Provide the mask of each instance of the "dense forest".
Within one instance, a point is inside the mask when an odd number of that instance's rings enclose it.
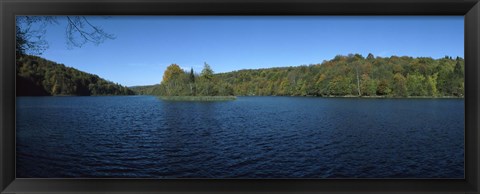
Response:
[[[131,95],[136,94],[128,88],[103,79],[98,76],[80,71],[76,69],[35,56],[23,55],[17,59],[16,69],[17,73],[16,78],[16,91],[18,96],[39,96],[62,95],[77,95],[81,96],[100,95]]]
[[[204,69],[198,74],[192,69],[188,71],[183,70],[176,64],[170,65],[165,71],[161,84],[134,88],[137,93],[142,94],[169,96],[212,96],[219,95],[226,96],[230,95],[245,96],[257,95],[262,96],[375,96],[398,97],[418,97],[422,96],[437,97],[444,97],[448,96],[463,97],[464,93],[464,60],[459,57],[453,58],[448,56],[438,59],[434,59],[427,57],[420,57],[416,58],[404,56],[379,57],[369,54],[366,58],[359,54],[350,54],[346,56],[338,55],[334,59],[317,64],[290,67],[244,70],[215,74],[208,64],[204,63]]]

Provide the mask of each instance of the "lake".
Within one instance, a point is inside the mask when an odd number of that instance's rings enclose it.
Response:
[[[153,96],[112,96],[108,97],[17,97],[16,145],[17,178],[61,178],[65,177],[86,178],[464,178],[464,99],[381,99],[294,97],[239,97],[234,101],[212,102],[183,102],[163,101]]]

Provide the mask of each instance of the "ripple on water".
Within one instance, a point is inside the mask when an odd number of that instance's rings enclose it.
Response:
[[[381,99],[377,100],[365,99],[306,98],[284,97],[239,97],[236,101],[217,103],[167,103],[151,96],[133,97],[111,97],[19,98],[17,105],[17,177],[104,177],[195,178],[430,178],[463,178],[464,138],[463,124],[464,118],[463,100],[455,99],[438,100],[442,103],[429,103],[424,99]]]

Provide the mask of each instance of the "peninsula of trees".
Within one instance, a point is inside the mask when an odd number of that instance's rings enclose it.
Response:
[[[448,56],[438,59],[433,59],[429,57],[419,57],[415,58],[406,56],[376,57],[370,53],[366,58],[359,54],[350,54],[346,56],[338,55],[334,59],[317,64],[288,67],[284,67],[261,69],[240,70],[231,72],[214,74],[209,65],[205,63],[203,69],[200,74],[195,73],[193,69],[186,71],[182,69],[176,64],[170,65],[165,71],[161,84],[157,85],[132,88],[138,93],[142,94],[166,96],[257,96],[368,96],[399,97],[464,97],[464,59],[459,57],[453,58]]]
[[[80,96],[101,95],[131,95],[136,94],[128,88],[103,79],[96,75],[83,72],[73,68],[44,59],[40,57],[25,55],[21,55],[17,60],[16,68],[17,72],[16,79],[16,88],[17,96],[40,96],[63,95],[76,95]]]

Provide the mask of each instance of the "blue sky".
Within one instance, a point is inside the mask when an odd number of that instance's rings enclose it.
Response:
[[[62,20],[57,24],[48,25],[45,37],[50,46],[41,56],[50,60],[70,66],[86,72],[96,74],[108,80],[128,86],[159,84],[167,65],[175,63],[188,71],[192,66],[196,72],[200,72],[205,61],[209,64],[215,72],[226,72],[235,70],[304,65],[320,63],[324,60],[329,60],[338,55],[346,55],[350,53],[359,53],[365,56],[371,53],[377,56],[420,56],[438,58],[448,55],[464,57],[464,16],[364,16],[360,17],[347,16],[224,16],[117,16],[108,18],[100,17],[89,17],[90,22],[115,35],[116,39],[107,41],[97,46],[88,44],[80,48],[68,49],[65,39],[65,24]]]

